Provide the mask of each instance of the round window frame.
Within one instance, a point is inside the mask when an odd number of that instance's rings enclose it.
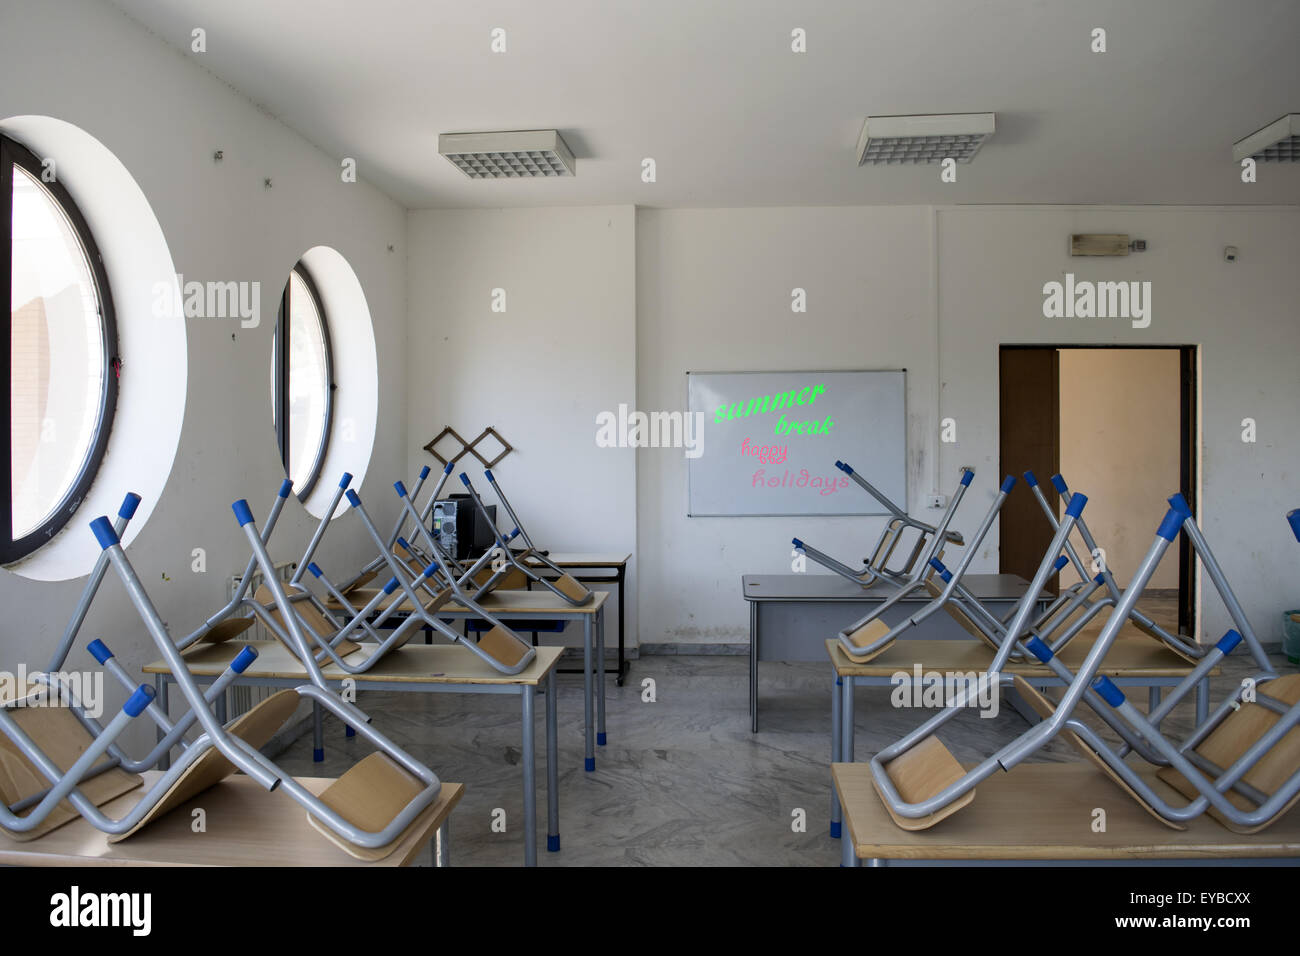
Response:
[[[46,519],[36,529],[20,538],[14,538],[12,512],[12,442],[7,440],[8,460],[2,463],[6,473],[0,480],[0,488],[10,497],[5,506],[9,532],[0,539],[0,565],[12,564],[32,555],[56,536],[75,515],[94,482],[108,448],[118,397],[118,378],[122,364],[119,355],[116,317],[110,285],[100,249],[74,197],[58,179],[46,183],[43,177],[45,169],[39,157],[22,143],[6,134],[0,134],[0,191],[10,212],[7,223],[1,226],[6,235],[7,256],[0,266],[0,275],[8,280],[5,284],[12,291],[12,205],[14,166],[18,166],[34,178],[51,196],[71,226],[89,265],[100,319],[104,374],[95,434],[74,480]],[[5,356],[7,388],[12,388],[12,316],[8,324],[8,340],[0,344],[0,355]],[[11,415],[12,410],[7,397],[3,404]],[[0,427],[11,429],[11,422],[4,422]]]
[[[326,389],[326,405],[321,437],[306,481],[302,487],[293,489],[299,501],[305,503],[317,485],[327,456],[332,433],[336,390],[330,323],[323,299],[309,269],[300,260],[294,266],[282,292],[273,343],[273,362],[275,366],[275,393],[273,397],[273,424],[282,465],[286,476],[290,473],[288,457],[289,441],[286,417],[289,370],[287,354],[283,352],[282,331],[287,331],[291,318],[285,311],[286,299],[291,288],[293,273],[301,279],[311,298],[319,324],[324,353]]]

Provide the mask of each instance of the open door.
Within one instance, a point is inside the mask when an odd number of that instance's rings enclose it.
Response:
[[[1014,475],[1020,482],[1026,470],[1032,470],[1042,482],[1059,472],[1059,355],[1056,347],[1003,347],[1000,351],[1000,449],[1001,475]],[[1000,570],[1031,580],[1055,533],[1036,500],[1028,492],[1008,496],[1000,514]],[[1057,575],[1052,575],[1047,586],[1053,590],[1057,589]]]

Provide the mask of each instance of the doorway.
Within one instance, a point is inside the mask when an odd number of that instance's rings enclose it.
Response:
[[[1087,522],[1118,585],[1123,589],[1149,547],[1169,495],[1180,490],[1196,515],[1196,346],[1004,346],[1000,349],[1000,452],[1002,473],[1020,476],[1033,469],[1049,501],[1062,511],[1048,478],[1060,472],[1069,486],[1089,495]],[[1031,578],[1054,534],[1037,501],[1027,495],[1009,496],[1000,516],[1000,571]],[[1179,632],[1196,635],[1194,557],[1184,538],[1180,537],[1177,564],[1166,557],[1148,587],[1148,593],[1176,602]],[[1047,585],[1055,590],[1078,581],[1078,574],[1069,566]],[[1082,560],[1091,562],[1076,534],[1074,542]]]

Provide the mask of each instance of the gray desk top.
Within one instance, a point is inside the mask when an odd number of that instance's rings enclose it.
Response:
[[[881,582],[865,589],[838,575],[813,573],[803,574],[742,575],[742,590],[746,601],[780,601],[855,602],[878,603],[895,593],[895,589]],[[979,600],[1018,601],[1024,594],[1030,582],[1014,574],[966,574],[961,582]],[[914,603],[928,603],[934,598],[923,588],[915,591],[903,601]],[[1054,596],[1045,590],[1039,598],[1046,600]]]

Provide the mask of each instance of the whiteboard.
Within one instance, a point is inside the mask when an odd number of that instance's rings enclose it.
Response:
[[[883,515],[888,511],[833,464],[838,460],[845,462],[906,512],[906,437],[905,370],[881,371],[687,372],[688,411],[703,414],[703,443],[698,457],[688,457],[688,516]]]

